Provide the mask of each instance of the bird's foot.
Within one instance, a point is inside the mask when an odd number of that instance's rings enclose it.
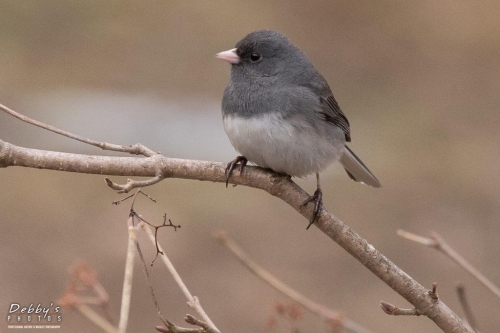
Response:
[[[242,172],[248,161],[244,156],[239,156],[235,158],[235,159],[228,163],[225,171],[226,181],[226,188],[228,187],[228,183],[231,175],[234,169],[239,162],[240,164],[239,170],[240,172],[240,176]]]
[[[322,192],[320,188],[319,188],[314,192],[315,193],[302,203],[301,207],[302,207],[306,205],[310,202],[314,201],[315,205],[314,206],[313,214],[310,220],[309,219],[309,224],[306,229],[306,230],[310,228],[310,227],[318,218],[321,211],[323,207],[322,198]]]

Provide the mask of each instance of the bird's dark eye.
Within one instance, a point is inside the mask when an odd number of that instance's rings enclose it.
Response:
[[[261,60],[262,56],[258,53],[255,52],[250,54],[250,60],[253,62],[259,62],[257,61]]]

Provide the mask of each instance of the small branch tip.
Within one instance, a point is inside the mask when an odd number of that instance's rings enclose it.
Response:
[[[228,240],[228,235],[226,231],[224,230],[219,231],[215,232],[211,235],[222,245],[226,244]]]
[[[405,239],[428,246],[436,246],[437,244],[436,240],[434,239],[429,238],[420,236],[416,234],[400,229],[397,230],[397,235]]]
[[[389,303],[381,301],[381,308],[386,314],[396,316],[420,316],[422,313],[418,310],[416,308],[410,309],[406,309],[397,307]]]
[[[389,315],[393,315],[394,310],[398,308],[389,303],[387,303],[383,301],[381,301],[380,304],[382,309],[385,313]]]
[[[429,291],[429,294],[432,299],[437,300],[439,299],[439,296],[437,292],[437,282],[434,282],[432,285],[432,290]]]

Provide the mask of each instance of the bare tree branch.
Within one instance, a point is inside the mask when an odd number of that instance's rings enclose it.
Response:
[[[405,239],[413,241],[435,249],[443,253],[455,262],[480,282],[496,296],[500,298],[500,288],[494,284],[477,269],[473,266],[449,245],[438,233],[434,232],[432,233],[430,238],[423,237],[403,230],[398,230],[397,234]]]
[[[99,156],[94,156],[47,151],[19,147],[0,140],[0,167],[17,166],[72,172],[133,177],[149,177],[176,178],[218,182],[226,182],[224,173],[226,165],[222,163],[168,158],[158,154],[142,158]],[[407,300],[420,312],[432,320],[445,332],[455,333],[464,332],[473,333],[473,330],[442,302],[431,297],[425,288],[394,264],[334,215],[323,209],[320,214],[315,226],[338,244],[390,287]],[[231,178],[230,183],[261,189],[281,199],[305,217],[310,218],[312,211],[312,205],[302,207],[302,203],[309,198],[308,194],[289,178],[257,167],[247,167],[243,172],[234,174]],[[7,112],[3,106],[2,110]]]
[[[213,235],[219,242],[230,250],[233,255],[246,267],[253,273],[277,290],[297,302],[313,314],[318,316],[328,323],[344,328],[349,331],[360,333],[370,333],[370,331],[359,324],[330,309],[311,300],[306,297],[287,285],[267,271],[250,258],[237,244],[234,240],[232,240],[226,232],[219,232]]]

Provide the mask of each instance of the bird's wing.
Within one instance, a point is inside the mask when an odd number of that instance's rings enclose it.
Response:
[[[327,98],[323,97],[320,97],[321,106],[321,110],[320,112],[323,117],[326,121],[335,125],[341,128],[345,134],[345,140],[349,142],[351,141],[350,130],[350,126],[348,121],[344,113],[343,113],[333,95],[329,95]]]

